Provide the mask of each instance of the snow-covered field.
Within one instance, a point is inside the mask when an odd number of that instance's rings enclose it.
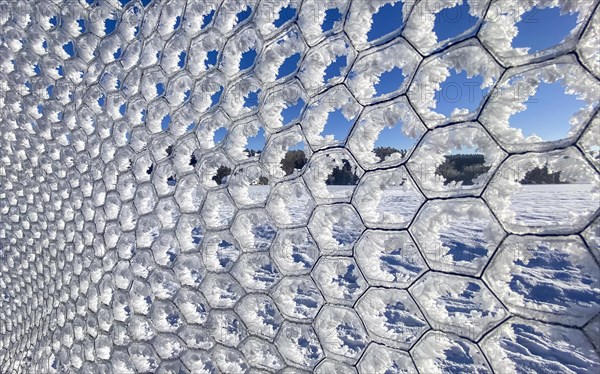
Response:
[[[384,217],[410,217],[419,211],[409,229],[420,250],[420,255],[404,231],[367,230],[350,216],[337,219],[326,220],[313,216],[317,224],[308,225],[318,243],[333,243],[320,248],[321,254],[344,254],[355,242],[354,257],[329,257],[321,260],[312,272],[327,299],[352,304],[365,292],[355,308],[363,322],[369,327],[375,341],[397,348],[407,348],[426,328],[425,318],[417,308],[418,303],[433,328],[457,332],[456,340],[448,341],[432,332],[422,340],[415,354],[419,360],[429,359],[430,353],[423,357],[419,350],[441,349],[437,345],[462,347],[466,355],[464,363],[485,368],[481,352],[466,339],[478,339],[510,313],[526,313],[544,321],[580,324],[591,319],[600,303],[599,274],[592,257],[578,237],[507,236],[502,227],[541,227],[569,224],[588,220],[598,208],[598,195],[586,184],[558,184],[554,185],[524,185],[512,195],[509,206],[510,214],[489,211],[481,198],[430,201],[420,208],[424,201],[414,190],[397,187],[385,189],[380,198],[369,202],[369,214]],[[489,354],[495,355],[495,344],[506,344],[513,360],[524,365],[535,361],[527,356],[519,354],[522,347],[532,350],[542,349],[537,340],[548,339],[551,345],[558,339],[554,351],[568,363],[579,343],[581,332],[569,331],[569,339],[552,338],[553,334],[568,334],[535,322],[531,327],[514,320],[486,338],[483,348]],[[325,307],[316,322],[317,332],[331,338],[326,342],[334,347],[346,347],[351,356],[366,348],[366,332],[359,327],[351,330],[332,330],[338,326],[361,326],[355,316],[344,309],[329,309]],[[355,260],[373,284],[398,281],[398,273],[409,283],[429,268],[459,274],[483,276],[487,283],[462,276],[429,272],[407,288],[417,303],[412,302],[406,290],[373,288],[366,292],[365,280],[357,273]],[[354,186],[328,186],[328,190],[334,198],[353,196],[352,201],[360,214],[359,194],[353,194]],[[598,366],[588,351],[586,358],[573,365],[582,372]],[[306,311],[308,317],[314,315],[322,302],[315,297]],[[263,186],[250,188],[249,195],[265,198],[267,190]],[[390,349],[383,346],[373,346],[367,350],[366,358],[376,349]],[[329,213],[328,217],[342,217],[342,210]],[[444,350],[445,363],[456,360]],[[289,209],[304,209],[300,204]],[[294,303],[290,300],[288,307],[293,309]],[[507,311],[498,299],[509,307]],[[331,237],[323,238],[325,231]]]
[[[550,185],[527,185],[519,192],[515,194],[511,202],[511,209],[515,214],[515,223],[524,226],[535,226],[555,224],[570,224],[575,216],[588,213],[589,212],[598,209],[598,192],[593,193],[591,184],[552,184]]]
[[[524,185],[521,190],[514,194],[511,200],[510,211],[515,214],[513,224],[521,226],[539,226],[557,224],[569,224],[575,216],[582,214],[592,214],[598,207],[599,196],[593,193],[591,185],[587,184],[551,184],[547,185]],[[384,190],[376,209],[380,212],[388,212],[403,216],[409,215],[419,207],[422,201],[418,195],[399,188]],[[269,186],[249,186],[249,197],[255,201],[264,201],[268,196],[270,190]],[[332,198],[341,198],[351,195],[356,186],[327,186]],[[475,225],[471,225],[470,229],[473,236],[477,236],[480,229]],[[467,237],[465,230],[470,228],[461,226],[461,233],[467,241],[472,240]]]

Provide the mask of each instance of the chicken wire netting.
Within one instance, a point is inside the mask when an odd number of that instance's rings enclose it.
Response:
[[[545,372],[596,373],[600,370],[599,169],[600,24],[596,0],[463,1],[229,0],[131,0],[29,1],[0,1],[0,373],[66,372],[255,373]],[[511,118],[539,103],[532,99],[541,86],[556,84],[581,103],[562,134],[549,139],[514,127]],[[576,18],[575,25],[563,40],[536,51],[513,45],[521,23],[533,9],[557,9]],[[454,103],[448,84],[453,74],[466,74],[470,94],[477,96],[470,108],[455,107],[442,114],[440,100]],[[469,11],[459,15],[473,20],[467,28],[444,37],[434,30],[437,17],[458,6]],[[560,102],[544,109],[554,117],[564,110]],[[385,12],[394,16],[375,28],[375,20]]]

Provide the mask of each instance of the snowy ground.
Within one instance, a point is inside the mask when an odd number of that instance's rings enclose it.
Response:
[[[561,184],[557,185],[526,185],[523,190],[515,194],[511,202],[511,210],[516,213],[515,220],[517,225],[530,226],[535,226],[546,225],[556,223],[569,224],[574,215],[581,214],[590,210],[598,208],[598,198],[591,190],[591,185],[587,184]]]
[[[554,185],[525,185],[522,190],[516,193],[511,200],[511,210],[515,215],[515,222],[511,223],[521,226],[536,226],[552,224],[558,222],[567,224],[574,214],[587,211],[597,206],[597,199],[591,191],[591,185],[585,184],[556,184]],[[377,207],[378,211],[395,213],[399,215],[410,215],[422,202],[415,194],[407,193],[401,189],[388,189],[383,191],[383,196]],[[255,201],[264,201],[267,197],[270,190],[269,186],[249,186],[249,197]],[[326,186],[334,199],[350,195],[357,186]],[[473,224],[470,228],[472,236],[478,236],[479,228]],[[468,239],[465,230],[469,231],[469,227],[460,226],[461,235]]]

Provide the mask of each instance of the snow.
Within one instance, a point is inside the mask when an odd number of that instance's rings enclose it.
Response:
[[[420,251],[406,231],[390,231],[368,230],[362,236],[355,246],[354,255],[358,264],[368,281],[372,285],[402,288],[408,286],[424,272],[428,269]]]
[[[358,116],[362,108],[356,101],[352,95],[344,85],[337,85],[324,93],[316,97],[308,107],[304,116],[304,130],[309,144],[314,148],[319,148],[343,143],[344,139],[337,138],[332,134],[328,134],[324,133],[326,125],[332,112],[340,110],[344,118],[348,121],[353,122]]]
[[[304,55],[306,49],[307,49],[300,32],[297,28],[292,27],[282,36],[275,40],[265,48],[257,63],[256,72],[257,76],[267,85],[275,82],[278,78],[278,73],[281,66],[287,58],[297,54]]]
[[[407,227],[409,222],[424,200],[423,196],[417,189],[404,168],[397,168],[399,169],[366,173],[354,194],[353,198],[359,214],[363,217],[364,222],[367,227],[371,227],[392,228],[397,229]]]
[[[362,233],[364,227],[358,215],[351,205],[323,205],[318,207],[314,212],[308,226],[323,255],[334,255],[351,254],[353,246]]]
[[[335,169],[342,170],[345,166],[350,169],[358,179],[364,172],[357,164],[350,153],[342,150],[343,151],[333,151],[325,153],[318,153],[310,159],[311,161],[303,175],[305,181],[316,201],[322,203],[349,202],[352,196],[354,190],[354,186],[327,184],[327,179],[332,176]]]
[[[599,29],[597,0],[367,0],[239,0],[91,1],[41,0],[0,3],[0,342],[0,373],[126,372],[193,373],[403,373],[490,372],[597,373],[600,369],[600,254]],[[560,136],[549,140],[511,126],[511,118],[530,108],[535,94],[548,84],[558,84],[581,102]],[[553,9],[577,22],[563,41],[537,52],[511,46],[530,11]],[[467,108],[446,108],[439,98],[456,77],[477,80],[482,100]],[[454,36],[436,28],[437,19],[458,6],[472,23]],[[473,154],[478,175],[466,181],[451,156]],[[403,15],[382,23],[391,8]]]
[[[457,41],[474,30],[479,25],[477,23],[459,35],[454,36],[447,40],[439,40],[438,36],[434,30],[436,18],[444,9],[451,9],[466,3],[469,7],[468,14],[473,17],[482,18],[490,2],[489,1],[469,0],[426,0],[418,3],[413,10],[412,15],[408,20],[403,34],[422,54],[429,54],[440,48]],[[460,11],[451,14],[445,22],[451,23],[456,22],[462,17],[468,17]]]
[[[318,339],[313,329],[310,325],[285,322],[281,329],[281,331],[276,340],[276,344],[282,348],[282,354],[286,360],[306,369],[311,369],[324,357],[322,349]]]
[[[410,357],[407,353],[378,344],[372,343],[369,346],[358,364],[359,372],[369,373],[373,372],[396,373],[405,373],[409,374],[418,373]]]
[[[312,273],[315,280],[327,302],[337,304],[352,306],[359,296],[364,292],[367,287],[367,283],[360,271],[355,261],[346,257],[330,257],[328,256],[321,259],[315,267]]]
[[[319,309],[322,305],[324,301],[323,297],[313,280],[309,277],[305,276],[299,277],[286,277],[278,284],[273,292],[273,297],[279,307],[284,315],[293,319],[305,322],[315,317]]]
[[[600,185],[600,178],[577,150],[569,148],[564,150],[549,152],[545,154],[533,153],[526,155],[515,155],[509,158],[495,176],[484,193],[484,197],[505,227],[510,231],[518,233],[530,232],[535,233],[569,233],[582,227],[598,209],[600,196],[597,192]],[[532,169],[546,166],[550,173],[560,173],[559,184],[538,185],[532,184],[523,185],[520,182]]]
[[[283,360],[275,347],[271,344],[258,338],[253,337],[246,340],[242,345],[241,350],[245,357],[248,357],[248,363],[253,366],[263,369],[280,370],[285,367]]]
[[[519,368],[528,367],[532,370],[551,372],[557,371],[564,372],[595,373],[600,365],[598,356],[593,350],[592,346],[580,330],[553,325],[546,325],[542,323],[518,318],[512,318],[504,323],[501,327],[486,337],[481,343],[482,349],[488,357],[494,357],[491,363],[493,369],[503,371],[509,370],[515,372]]]
[[[531,315],[541,320],[559,323],[564,323],[581,326],[593,317],[600,303],[600,291],[598,287],[600,270],[580,239],[575,236],[553,238],[519,237],[508,237],[502,245],[498,254],[490,265],[490,271],[485,274],[484,278],[490,286],[511,309],[518,313]]]
[[[340,360],[347,363],[352,364],[356,362],[367,345],[367,334],[360,319],[354,310],[346,307],[327,305],[321,309],[315,321],[315,330],[322,344],[326,355]]]
[[[366,2],[353,2],[350,8],[350,12],[345,26],[345,30],[358,50],[366,49],[369,45],[367,34],[371,28],[373,23],[373,15],[377,13],[380,9],[386,5],[396,5],[398,2],[402,8],[402,23],[407,19],[411,9],[414,5],[414,1],[390,0],[374,0]],[[390,35],[386,35],[379,39],[387,39],[394,36],[401,30],[397,30]],[[371,43],[376,43],[376,40]]]
[[[447,201],[428,201],[420,212],[410,230],[421,250],[430,267],[434,270],[456,272],[467,275],[479,275],[506,234],[482,200],[470,198]]]
[[[367,329],[373,336],[373,340],[390,346],[407,350],[419,339],[421,335],[429,329],[429,324],[410,295],[406,290],[378,288],[370,288],[359,301],[356,306],[357,311],[364,322]]]
[[[476,341],[483,335],[506,317],[507,313],[503,306],[481,281],[459,276],[429,272],[413,285],[410,289],[411,294],[427,316],[431,326],[435,329],[453,333]]]
[[[249,332],[260,335],[268,339],[274,338],[283,321],[281,314],[278,310],[273,299],[267,295],[261,294],[249,294],[242,299],[236,307],[238,313],[247,327]]]
[[[298,73],[298,77],[309,94],[312,96],[337,83],[341,82],[356,56],[356,52],[344,35],[329,39],[307,54]],[[326,68],[340,57],[346,57],[346,64],[341,68],[339,76],[325,81],[325,76]]]
[[[477,345],[466,339],[457,336],[436,331],[430,331],[417,344],[413,349],[412,352],[416,366],[420,372],[433,373],[458,372],[468,372],[480,374],[485,374],[492,372],[483,354]]]
[[[573,222],[573,218],[591,210],[597,205],[597,200],[594,196],[594,187],[590,184],[571,184],[567,185],[528,185],[515,194],[511,202],[511,210],[517,212],[514,219],[519,225],[532,227],[549,226],[554,224],[563,225]],[[552,204],[552,209],[547,208]]]

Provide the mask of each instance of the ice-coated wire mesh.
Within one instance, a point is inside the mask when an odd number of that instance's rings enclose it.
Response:
[[[418,2],[390,0],[87,0],[0,1],[0,373],[66,372],[257,373],[543,372],[597,373],[600,329],[599,170],[600,23],[597,0],[422,0]],[[511,126],[511,118],[529,107],[540,85],[556,83],[581,101],[581,108],[570,117],[568,132],[549,141]],[[556,8],[578,16],[576,25],[561,43],[538,51],[513,47],[518,23],[533,9]],[[442,114],[437,105],[447,79],[455,73],[479,78],[480,104]],[[462,3],[475,22],[467,29],[442,41],[433,29],[437,15]],[[402,12],[390,29],[375,31],[373,16],[394,6]],[[388,138],[403,139],[397,148],[378,146]],[[330,128],[348,125],[347,136]],[[379,85],[398,81],[384,92]],[[385,75],[399,69],[402,76]]]

